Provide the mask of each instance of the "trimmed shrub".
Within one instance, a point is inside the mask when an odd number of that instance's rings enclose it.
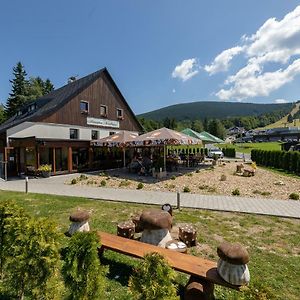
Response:
[[[56,225],[43,218],[32,218],[24,214],[22,209],[20,209],[13,203],[7,202],[0,205],[0,248],[1,270],[2,279],[0,283],[2,291],[10,295],[9,299],[60,299],[59,269],[60,265],[59,244],[60,235],[56,229]]]
[[[299,200],[299,198],[300,198],[298,193],[292,193],[289,195],[289,199],[295,200]]]
[[[241,195],[240,194],[240,192],[238,188],[237,188],[232,191],[232,195],[237,196]]]
[[[62,255],[64,262],[62,273],[66,287],[70,290],[70,299],[103,299],[106,284],[106,280],[105,276],[108,270],[105,267],[101,266],[98,256],[97,248],[99,247],[99,239],[95,232],[76,232],[70,239],[67,247],[62,250]]]
[[[223,152],[225,157],[228,157],[235,158],[236,154],[236,152],[235,148],[222,148],[222,152]]]
[[[155,253],[150,253],[145,255],[144,260],[141,262],[139,264],[132,275],[129,280],[129,289],[134,299],[154,300],[161,299],[175,300],[180,298],[176,294],[177,288],[172,282],[176,279],[176,274],[174,270],[169,266],[167,262],[161,254]]]
[[[71,181],[72,186],[73,184],[77,184],[77,179],[75,178],[74,177]]]
[[[274,151],[270,151],[255,149],[254,148],[251,152],[251,159],[257,163],[258,165],[276,168],[280,169],[300,175],[300,152],[298,151],[282,151],[278,150]]]
[[[137,189],[143,189],[144,185],[144,184],[140,182],[139,184],[138,182]]]
[[[107,184],[106,180],[102,180],[100,183],[101,188],[102,187],[105,187]]]
[[[183,189],[184,194],[185,193],[187,193],[191,192],[190,188],[187,186],[186,185]]]

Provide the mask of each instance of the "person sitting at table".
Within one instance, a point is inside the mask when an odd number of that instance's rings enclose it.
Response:
[[[148,156],[144,156],[142,160],[142,164],[145,169],[145,173],[147,174],[148,172],[149,174],[151,169],[152,163],[151,159]]]

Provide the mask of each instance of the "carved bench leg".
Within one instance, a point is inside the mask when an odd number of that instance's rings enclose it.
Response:
[[[210,282],[203,279],[197,277],[191,276],[186,286],[184,296],[184,300],[211,300],[215,299],[214,296],[214,284],[210,283]]]
[[[99,256],[100,260],[103,255],[105,248],[102,246],[97,248],[98,252],[98,258]]]

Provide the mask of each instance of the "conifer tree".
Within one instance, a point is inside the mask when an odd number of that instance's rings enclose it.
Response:
[[[16,114],[19,109],[23,106],[26,101],[27,97],[27,91],[28,83],[26,79],[27,74],[21,62],[18,62],[16,66],[13,68],[13,72],[14,78],[10,81],[12,84],[12,90],[6,103],[6,108],[5,112],[8,118]]]

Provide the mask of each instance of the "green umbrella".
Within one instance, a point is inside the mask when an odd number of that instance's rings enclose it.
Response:
[[[225,142],[221,139],[205,131],[204,131],[200,133],[200,139],[201,139],[207,143],[208,143],[208,141],[212,143],[223,143]]]

